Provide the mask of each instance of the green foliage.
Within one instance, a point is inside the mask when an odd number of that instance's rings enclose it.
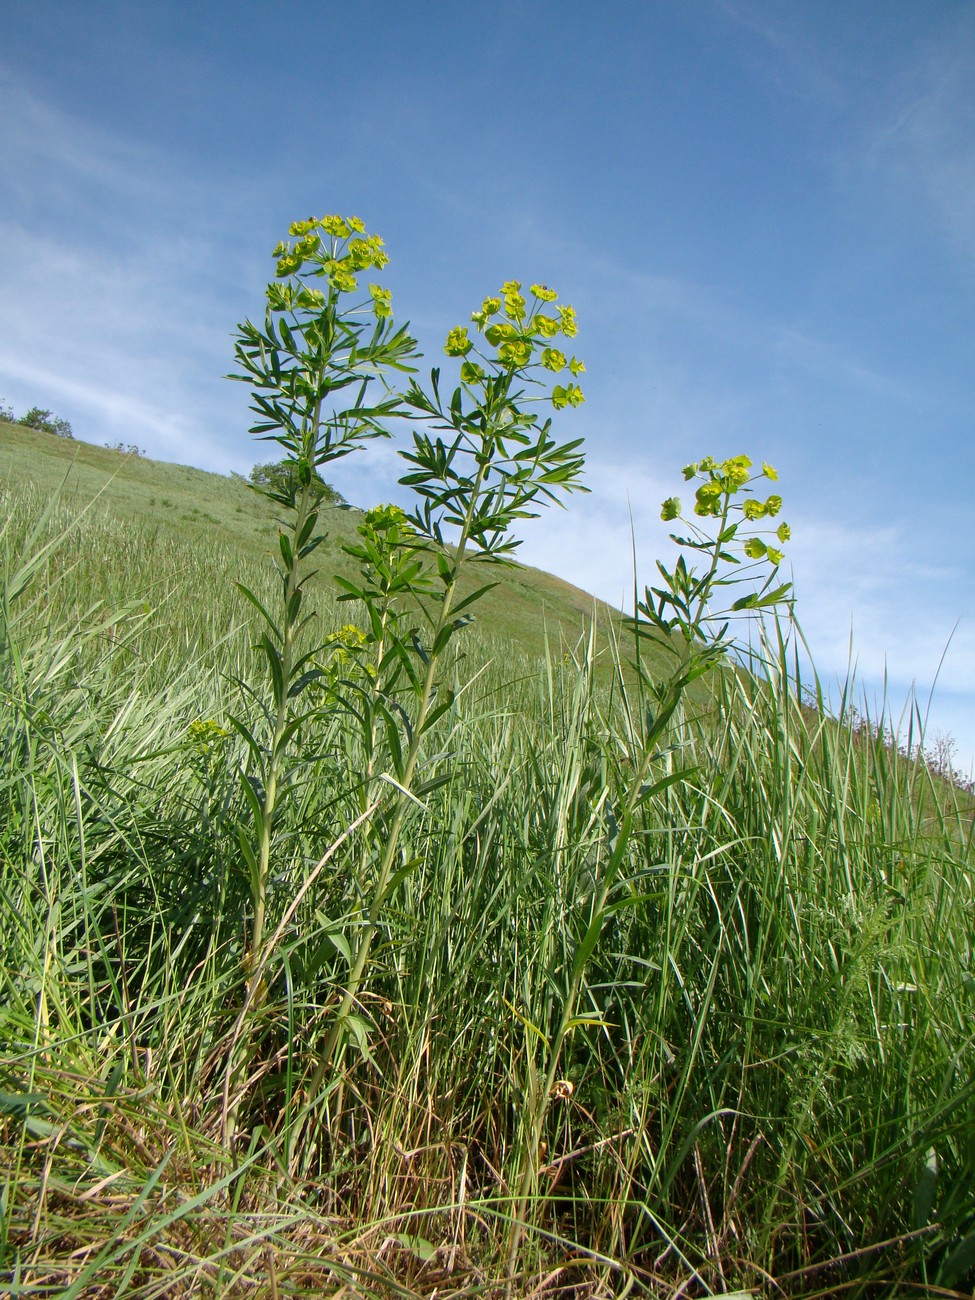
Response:
[[[221,1150],[222,1074],[241,994],[242,923],[253,907],[234,830],[248,815],[236,769],[249,761],[247,743],[227,722],[237,678],[260,699],[267,685],[224,544],[167,534],[161,520],[57,507],[38,528],[50,492],[6,495],[4,632],[0,652],[0,925],[0,1126],[5,1204],[0,1267],[25,1295],[97,1287],[139,1295],[266,1288],[271,1270],[283,1295],[375,1290],[376,1275],[414,1295],[432,1284],[412,1248],[388,1246],[391,1235],[433,1244],[455,1292],[504,1286],[514,1196],[563,1021],[562,1047],[540,1125],[539,1195],[527,1201],[516,1294],[562,1267],[574,1288],[660,1295],[761,1289],[765,1272],[788,1297],[818,1296],[841,1280],[849,1294],[919,1294],[924,1286],[961,1289],[975,1215],[975,1050],[971,1030],[972,803],[882,742],[885,721],[810,711],[785,645],[767,644],[746,673],[715,670],[713,698],[675,710],[637,803],[606,906],[594,909],[593,887],[615,850],[647,718],[622,654],[615,689],[601,689],[589,641],[530,660],[471,626],[444,671],[455,701],[425,734],[442,783],[420,795],[356,1009],[339,1090],[326,1084],[293,1179],[282,1172],[288,1117],[302,1112],[308,1056],[322,1049],[362,926],[367,842],[354,830],[365,763],[361,725],[323,685],[313,733],[294,741],[302,789],[277,808],[272,931],[296,908],[266,968],[238,1148]],[[325,671],[364,688],[374,659],[355,603],[335,606],[320,592]],[[281,581],[252,563],[246,585],[270,609]],[[228,1241],[249,1243],[222,1275]],[[374,769],[392,773],[382,731]]]
[[[35,406],[30,409],[16,421],[23,426],[45,432],[63,438],[72,439],[74,435],[70,423],[65,419],[54,416],[50,410],[40,408]]]
[[[279,503],[294,508],[302,487],[295,462],[290,460],[280,460],[253,465],[247,480],[252,486]],[[321,477],[316,468],[311,473],[311,483],[317,503],[329,506],[338,506],[347,504],[344,497]]]
[[[125,443],[120,440],[113,443],[106,442],[104,445],[109,450],[117,452],[122,454],[139,458],[145,458],[146,454],[145,450],[132,443]]]
[[[358,295],[356,278],[385,255],[354,218],[328,217],[291,228],[263,327],[240,326],[237,361],[253,386],[258,432],[281,445],[299,486],[271,498],[255,539],[275,516],[276,571],[235,568],[215,530],[171,534],[144,509],[119,517],[5,489],[0,647],[0,1136],[4,1157],[0,1268],[13,1294],[430,1294],[736,1294],[917,1294],[970,1286],[975,1225],[975,1042],[972,1032],[973,802],[885,742],[886,721],[825,716],[819,685],[798,680],[762,521],[779,510],[742,457],[690,467],[702,509],[677,538],[684,557],[643,595],[604,675],[596,631],[527,659],[478,624],[513,553],[512,524],[580,486],[581,447],[558,440],[547,414],[579,406],[581,364],[553,345],[575,335],[575,314],[546,287],[508,283],[447,340],[459,380],[391,387],[413,352],[379,284]],[[334,601],[312,578],[325,553],[313,475],[330,460],[382,434],[395,415],[414,419],[403,457],[416,505],[342,515],[345,565]],[[177,470],[133,463],[119,473],[187,504]],[[233,524],[231,501],[264,504],[236,483],[206,479]],[[737,617],[751,621],[750,652],[729,632]]]
[[[254,909],[247,962],[251,975],[247,1004],[258,997],[272,844],[279,796],[295,794],[294,772],[288,770],[288,753],[309,713],[300,697],[322,674],[315,661],[320,646],[299,644],[311,618],[302,608],[308,576],[307,561],[324,539],[318,528],[321,500],[319,467],[362,447],[369,439],[387,435],[381,421],[397,412],[400,400],[386,392],[371,404],[367,399],[386,371],[406,369],[416,345],[404,329],[396,330],[389,318],[388,296],[372,294],[373,329],[362,320],[362,303],[354,299],[362,271],[381,268],[387,260],[378,236],[366,236],[360,220],[328,217],[295,223],[290,230],[297,243],[277,246],[278,279],[267,288],[267,308],[263,329],[246,321],[239,327],[235,351],[238,372],[230,377],[250,384],[256,421],[251,431],[283,448],[291,468],[286,481],[276,474],[260,490],[291,513],[278,532],[281,589],[278,609],[272,613],[248,587],[241,588],[266,623],[258,647],[266,664],[271,695],[258,718],[235,717],[234,724],[248,745],[251,762],[240,778],[253,822],[249,833],[242,825],[238,838],[250,883]]]

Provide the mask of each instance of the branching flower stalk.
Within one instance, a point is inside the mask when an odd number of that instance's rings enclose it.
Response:
[[[365,234],[363,222],[354,217],[329,216],[293,223],[290,241],[276,247],[277,277],[268,287],[264,327],[245,321],[238,329],[235,351],[238,373],[229,376],[252,386],[252,409],[258,418],[250,431],[284,449],[292,474],[258,489],[287,512],[279,525],[281,603],[272,613],[250,589],[240,587],[264,623],[259,645],[267,671],[271,697],[266,703],[254,697],[256,722],[240,716],[231,720],[249,748],[250,769],[239,774],[253,823],[238,828],[238,842],[249,874],[252,914],[245,950],[246,1004],[256,1008],[263,960],[275,825],[282,796],[294,788],[297,779],[289,760],[290,743],[303,722],[315,711],[301,699],[307,688],[324,674],[318,663],[321,645],[302,641],[313,617],[303,607],[309,560],[324,538],[320,530],[321,467],[362,447],[369,439],[387,435],[381,420],[397,413],[402,405],[383,378],[388,371],[407,371],[416,345],[405,329],[393,327],[390,292],[372,283],[365,301],[358,292],[359,274],[382,267],[388,262],[379,236]],[[384,394],[376,401],[368,401],[370,385],[380,378]],[[227,1068],[239,1081],[245,1060]]]
[[[424,621],[423,637],[388,615],[389,584],[380,593],[367,570],[360,584],[341,581],[345,598],[363,602],[385,659],[410,681],[413,695],[412,716],[406,721],[390,690],[378,692],[375,701],[385,723],[392,779],[398,792],[350,967],[349,980],[306,1090],[306,1105],[311,1107],[327,1074],[337,1065],[367,972],[370,951],[386,899],[395,885],[403,832],[412,806],[442,779],[436,772],[417,780],[424,737],[453,704],[453,693],[438,683],[438,669],[454,636],[471,621],[471,608],[494,584],[488,583],[459,599],[459,581],[469,562],[505,562],[520,545],[511,529],[517,520],[534,517],[544,500],[558,502],[560,493],[581,489],[581,439],[559,445],[551,436],[551,421],[528,411],[525,385],[543,389],[535,401],[550,402],[556,410],[579,405],[585,398],[575,380],[585,367],[549,344],[559,335],[574,338],[578,330],[573,308],[556,304],[556,292],[534,284],[527,300],[517,281],[509,281],[471,317],[484,341],[477,349],[465,326],[450,330],[445,347],[447,355],[461,359],[460,382],[446,402],[441,395],[439,369],[432,372],[429,393],[413,381],[403,398],[425,428],[415,428],[412,449],[400,452],[411,468],[399,481],[420,496],[419,504],[407,517],[393,507],[383,507],[393,524],[377,530],[374,540],[406,555],[408,565],[401,589],[416,601]],[[566,383],[548,386],[548,375],[564,376]],[[368,560],[367,547],[350,552]],[[444,530],[457,529],[452,546]],[[386,552],[382,562],[395,568]],[[416,566],[421,553],[427,564]]]
[[[773,545],[756,534],[739,538],[741,527],[778,514],[782,503],[777,494],[759,501],[754,488],[763,479],[776,479],[776,471],[765,463],[760,474],[752,476],[750,459],[742,454],[719,463],[710,457],[684,468],[685,480],[702,479],[696,493],[695,516],[719,520],[713,534],[696,524],[688,524],[689,536],[671,536],[678,546],[705,556],[706,564],[700,576],[681,554],[673,570],[657,563],[665,586],[647,589],[629,624],[635,635],[636,663],[640,684],[654,702],[632,761],[633,773],[623,805],[614,812],[615,828],[605,841],[609,851],[597,875],[598,883],[590,898],[583,932],[578,938],[555,1034],[546,1042],[547,1063],[540,1072],[530,1057],[522,1166],[514,1205],[508,1260],[507,1295],[513,1286],[529,1204],[538,1191],[539,1157],[546,1118],[554,1096],[565,1045],[573,1030],[590,1021],[576,1013],[588,963],[597,946],[607,919],[616,908],[610,897],[622,877],[639,808],[672,784],[687,778],[688,771],[669,772],[651,781],[652,766],[660,759],[672,718],[690,684],[726,659],[734,644],[727,634],[731,617],[787,604],[791,584],[774,585],[783,545],[791,536],[788,524],[779,524]],[[648,637],[677,658],[673,670],[660,681],[652,680],[640,655],[641,641]],[[753,589],[721,611],[711,609],[718,590],[746,581]],[[663,503],[661,517],[668,522],[680,517],[680,500],[671,497]]]

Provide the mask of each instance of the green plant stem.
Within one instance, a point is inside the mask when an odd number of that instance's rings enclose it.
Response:
[[[396,808],[389,830],[364,929],[356,951],[345,993],[328,1033],[317,1065],[306,1090],[306,1106],[312,1105],[332,1064],[349,1016],[358,997],[371,946],[398,851],[400,838],[411,800],[411,791],[424,727],[433,697],[439,656],[431,652],[425,672]],[[464,522],[456,550],[451,576],[445,587],[432,639],[433,646],[448,623],[461,569],[464,563],[471,528],[488,469],[488,462],[479,465],[467,507]]]
[[[518,1185],[509,1250],[505,1295],[510,1298],[529,1204],[537,1182],[539,1152],[542,1132],[553,1093],[564,1044],[570,1030],[586,967],[584,962],[572,975],[566,994],[558,1027],[553,1038],[542,1088],[533,1087],[530,1091],[532,1108],[526,1154]],[[656,745],[682,693],[681,687],[672,690],[673,704],[659,715],[644,742],[644,749],[639,768],[631,782],[616,842],[606,865],[598,890],[592,897],[590,918],[599,918],[603,914],[630,838],[636,807],[656,753]],[[533,1068],[533,1085],[537,1076]]]
[[[291,531],[291,561],[287,568],[283,597],[284,613],[282,625],[280,658],[281,684],[270,745],[261,806],[256,877],[252,883],[254,912],[249,943],[243,961],[246,983],[243,1006],[251,1014],[259,1008],[262,999],[265,962],[264,943],[267,909],[267,890],[275,815],[280,777],[284,761],[284,739],[290,720],[292,698],[290,686],[294,663],[296,637],[300,627],[300,609],[292,613],[292,602],[301,582],[298,542],[314,504],[314,484],[310,481],[302,486]],[[236,1045],[232,1048],[227,1078],[227,1096],[232,1097],[238,1093],[249,1056],[247,1035],[235,1063]],[[225,1104],[224,1141],[229,1144],[236,1131],[240,1099]],[[321,403],[316,403],[311,432],[312,447],[317,444]]]
[[[257,878],[255,882],[254,915],[249,949],[245,957],[245,965],[252,979],[258,977],[266,918],[267,890],[273,827],[283,756],[283,739],[290,720],[292,698],[290,688],[294,659],[295,641],[300,622],[291,613],[292,600],[300,584],[300,564],[297,543],[313,506],[313,483],[302,486],[292,531],[292,561],[288,568],[284,592],[284,618],[282,628],[281,667],[283,685],[275,716],[262,802],[262,821],[260,829]],[[314,417],[313,436],[316,442],[320,412],[317,406]],[[249,997],[252,991],[248,986]]]

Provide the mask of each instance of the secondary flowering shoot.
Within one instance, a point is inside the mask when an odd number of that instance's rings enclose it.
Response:
[[[738,537],[738,529],[743,522],[752,523],[779,515],[783,500],[777,493],[763,497],[758,494],[763,480],[777,480],[777,471],[764,461],[760,474],[752,474],[752,462],[747,455],[738,455],[719,462],[711,456],[685,466],[683,472],[686,481],[699,480],[693,508],[695,516],[721,518],[722,544],[729,559],[731,544],[737,540],[745,557],[754,560],[766,560],[777,567],[785,556],[779,547],[791,538],[789,524],[781,523],[775,531],[765,529],[763,535],[753,534],[746,538]],[[662,503],[661,518],[667,523],[682,516],[679,497],[670,497]],[[773,545],[764,538],[772,536],[779,545]]]
[[[530,367],[539,367],[557,377],[568,371],[569,382],[556,383],[547,397],[554,408],[577,407],[585,400],[582,390],[574,380],[586,370],[581,360],[548,343],[560,336],[571,339],[578,334],[575,310],[570,305],[556,305],[554,314],[546,309],[557,302],[558,292],[542,284],[532,284],[526,296],[521,281],[509,280],[502,285],[498,295],[485,298],[481,308],[472,313],[472,321],[484,339],[481,348],[469,336],[469,326],[457,326],[448,333],[444,349],[448,356],[467,358],[473,351],[488,368],[472,360],[466,361],[461,370],[462,382],[470,386],[483,385],[490,375],[505,371],[525,371]],[[533,378],[532,382],[545,382],[540,378]]]

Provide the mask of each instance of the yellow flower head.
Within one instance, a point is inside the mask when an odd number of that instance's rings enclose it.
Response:
[[[545,286],[538,284],[531,285],[531,292],[538,300],[546,302],[555,302],[558,296],[557,292]]]
[[[393,528],[402,529],[409,529],[410,527],[408,519],[404,511],[399,507],[393,504],[382,504],[371,509],[365,514],[364,521],[360,528],[370,529],[379,532]]]
[[[544,367],[554,372],[562,371],[566,364],[566,358],[564,353],[556,349],[550,348],[545,348],[541,354],[541,362]]]
[[[489,297],[485,299],[481,309],[472,313],[471,319],[477,326],[479,330],[483,330],[487,319],[496,314],[500,310],[501,302],[499,298]]]
[[[578,386],[570,384],[564,387],[558,384],[552,391],[551,399],[554,409],[562,409],[568,405],[576,407],[584,402],[584,395]]]
[[[722,476],[722,487],[729,492],[735,492],[747,482],[750,476],[751,461],[746,455],[740,455],[726,460],[718,467],[718,471]]]
[[[282,278],[291,275],[300,269],[303,260],[300,255],[290,252],[278,260],[276,270],[277,276]]]
[[[329,215],[320,219],[319,226],[327,233],[337,238],[347,238],[351,232],[348,224],[341,216],[335,215]]]
[[[355,276],[349,268],[348,258],[334,261],[330,264],[329,274],[330,281],[339,292],[354,292],[357,287],[357,281]]]
[[[518,367],[527,365],[531,358],[533,346],[530,340],[522,336],[516,336],[502,343],[498,350],[499,359],[508,365]]]
[[[721,503],[722,489],[720,484],[712,479],[700,485],[696,493],[695,514],[703,517],[720,515],[721,511]]]
[[[388,263],[388,257],[383,250],[383,242],[380,237],[375,235],[364,239],[360,238],[351,239],[348,245],[348,254],[356,270],[360,270],[369,267],[380,269]]]
[[[458,326],[449,331],[444,347],[445,353],[449,356],[464,356],[473,349],[473,342],[469,339],[466,327]]]
[[[503,341],[514,337],[516,332],[513,326],[507,323],[501,322],[497,322],[489,326],[485,331],[485,337],[488,343],[492,346],[497,346]]]
[[[391,291],[374,284],[369,284],[369,290],[373,300],[373,309],[377,320],[391,317]]]
[[[368,640],[367,634],[356,625],[346,624],[328,637],[327,641],[334,645],[340,645],[349,649],[358,649],[364,646]]]
[[[576,314],[573,307],[566,305],[558,308],[561,320],[561,327],[563,334],[567,337],[575,337],[578,332]]]
[[[524,318],[526,310],[526,300],[517,290],[509,292],[506,292],[504,298],[505,311],[512,320],[520,322]]]

